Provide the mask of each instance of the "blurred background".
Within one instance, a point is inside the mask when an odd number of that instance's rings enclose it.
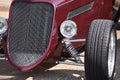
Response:
[[[8,17],[8,13],[10,5],[10,4],[12,0],[0,0],[0,16],[8,18],[6,17]]]

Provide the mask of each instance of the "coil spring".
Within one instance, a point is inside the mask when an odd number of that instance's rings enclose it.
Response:
[[[78,53],[76,49],[75,49],[71,43],[72,42],[67,43],[69,42],[65,42],[65,46],[67,50],[68,50],[72,57],[74,57],[77,62],[80,63],[81,63],[81,61],[78,55]]]
[[[78,53],[71,43],[68,44],[68,42],[65,46],[66,48],[70,53],[73,57],[76,57],[76,53],[77,55]]]

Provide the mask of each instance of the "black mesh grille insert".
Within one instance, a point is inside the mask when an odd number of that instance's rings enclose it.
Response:
[[[51,30],[52,26],[53,14],[53,6],[51,4],[45,3],[31,3],[21,2],[17,2],[13,4],[11,8],[12,9],[11,12],[10,23],[9,40],[9,51],[12,58],[15,63],[20,66],[28,66],[34,63],[41,58],[41,57],[45,52],[48,46]]]

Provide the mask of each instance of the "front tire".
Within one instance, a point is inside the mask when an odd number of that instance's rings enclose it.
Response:
[[[91,24],[89,30],[87,38],[85,54],[85,68],[86,80],[112,80],[114,76],[114,72],[116,59],[116,33],[114,27],[114,22],[109,20],[94,20]]]

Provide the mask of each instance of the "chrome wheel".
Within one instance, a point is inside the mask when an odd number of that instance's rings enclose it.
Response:
[[[109,41],[109,46],[108,59],[108,73],[109,77],[112,77],[114,71],[115,63],[115,57],[116,59],[115,54],[116,56],[115,51],[116,46],[115,33],[113,29],[111,32],[110,43]]]
[[[112,80],[114,79],[114,75],[116,62],[116,40],[117,40],[116,36],[116,32],[114,22],[110,20],[103,20],[100,19],[96,20],[92,21],[92,22],[89,29],[86,43],[85,56],[85,70],[86,80]]]

